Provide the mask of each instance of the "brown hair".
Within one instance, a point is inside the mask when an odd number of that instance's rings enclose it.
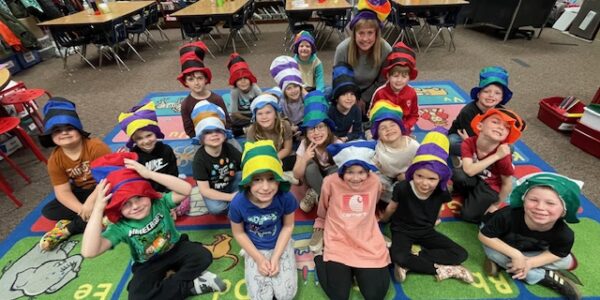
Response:
[[[400,65],[395,65],[395,66],[391,68],[387,75],[389,77],[394,75],[398,73],[402,75],[408,76],[409,74],[410,68],[406,66]]]
[[[327,139],[323,142],[323,147],[326,152],[326,147],[334,142],[336,138],[333,132],[327,124],[326,123],[327,133]],[[306,147],[309,147],[308,146],[311,142],[308,138],[308,130],[307,128],[303,139]],[[316,155],[313,157],[313,161],[321,168],[321,166],[318,160],[318,158]],[[328,163],[330,164],[334,164],[333,159],[331,155],[328,155]],[[320,149],[321,146],[316,147]],[[317,124],[318,125],[321,123]]]
[[[371,27],[376,29],[376,39],[374,44],[370,50],[368,55],[372,58],[375,66],[380,66],[382,62],[381,52],[382,46],[381,29],[380,29],[378,20],[368,19],[362,19],[357,22],[352,30],[352,33],[350,37],[350,43],[348,49],[348,56],[347,54],[348,63],[354,68],[358,65],[359,57],[359,50],[357,46],[355,37],[358,30],[367,27]]]
[[[284,124],[285,120],[282,120],[276,110],[275,113],[274,132],[277,137],[277,139],[273,141],[275,147],[278,152],[282,148],[284,141],[283,137],[284,131]],[[250,129],[254,129],[254,141],[262,140],[266,140],[271,139],[267,135],[268,131],[263,128],[256,122],[250,125]]]

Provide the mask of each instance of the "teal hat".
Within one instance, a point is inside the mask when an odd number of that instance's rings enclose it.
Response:
[[[580,206],[580,195],[583,182],[575,180],[559,174],[548,172],[536,172],[523,177],[517,181],[517,185],[509,196],[510,204],[513,207],[523,207],[523,199],[530,189],[537,186],[544,186],[552,188],[558,195],[563,204],[565,210],[564,219],[569,223],[578,223],[577,213]]]
[[[503,98],[500,104],[504,105],[509,102],[512,97],[512,91],[508,87],[508,81],[509,77],[508,73],[504,68],[497,66],[489,66],[483,68],[480,72],[480,79],[479,86],[473,88],[470,93],[471,99],[475,100],[478,99],[477,94],[484,88],[491,84],[496,84],[501,86],[503,90]]]
[[[305,96],[304,101],[304,116],[302,125],[301,125],[304,130],[311,128],[313,128],[322,122],[326,124],[332,131],[335,129],[335,125],[332,121],[327,114],[329,109],[329,105],[323,93],[319,90],[315,90],[310,92]]]

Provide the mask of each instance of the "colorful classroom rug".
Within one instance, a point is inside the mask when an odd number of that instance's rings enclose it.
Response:
[[[37,246],[39,238],[55,223],[41,217],[41,207],[52,199],[50,194],[0,245],[0,299],[36,298],[43,299],[127,299],[126,285],[131,276],[129,252],[126,245],[121,245],[97,258],[84,260],[80,254],[80,236],[75,237],[52,252],[41,253]],[[407,280],[402,285],[392,281],[386,299],[455,299],[510,299],[557,298],[557,294],[542,287],[530,286],[514,281],[504,272],[495,278],[485,275],[482,266],[484,255],[477,237],[477,226],[456,220],[455,216],[461,205],[460,199],[455,199],[443,208],[443,223],[436,228],[469,250],[469,258],[465,264],[474,274],[475,282],[469,285],[455,280],[436,282],[433,277],[409,273]],[[224,292],[197,297],[199,299],[249,299],[245,287],[243,264],[239,254],[240,246],[233,240],[226,216],[203,216],[178,218],[177,223],[181,231],[188,234],[192,240],[201,241],[213,254],[214,262],[208,269],[222,277],[229,287]],[[580,289],[585,298],[600,298],[600,275],[597,255],[600,251],[600,211],[589,200],[582,198],[581,223],[572,226],[577,238],[573,251],[580,265],[574,272],[584,284]],[[412,82],[419,96],[421,118],[417,124],[416,137],[421,140],[425,132],[438,125],[448,128],[462,106],[469,100],[467,94],[451,81],[426,82]],[[158,109],[159,123],[165,134],[165,140],[176,152],[181,173],[191,176],[191,164],[196,147],[192,145],[183,131],[180,119],[180,103],[188,92],[170,92],[166,93],[151,93],[146,98],[155,102]],[[307,247],[315,214],[305,214],[299,211],[296,215],[296,225],[293,237],[295,244],[299,279],[297,299],[327,299],[315,276],[313,258]],[[517,142],[513,157],[518,177],[539,170],[552,171],[551,167],[543,161],[522,142]],[[104,139],[114,151],[124,147],[125,135],[117,127]],[[229,103],[228,90],[217,90],[224,98]],[[351,299],[361,299],[359,291],[355,287]],[[300,197],[304,190],[295,186],[293,192]]]

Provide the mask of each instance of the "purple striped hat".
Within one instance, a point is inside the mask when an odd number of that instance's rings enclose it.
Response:
[[[287,56],[280,56],[274,59],[270,67],[271,76],[272,76],[282,91],[285,91],[286,87],[290,84],[296,84],[301,86],[303,85],[302,76],[297,63],[294,58]]]
[[[153,132],[158,139],[163,139],[164,135],[158,125],[157,114],[156,115],[155,104],[151,101],[133,107],[126,113],[121,113],[118,118],[119,124],[121,128],[127,135],[129,139],[126,145],[129,149],[133,149],[134,143],[132,136],[139,130],[143,130]]]
[[[440,177],[439,186],[442,190],[447,190],[447,183],[450,178],[452,173],[446,162],[449,154],[449,141],[446,133],[448,132],[442,127],[437,127],[426,134],[417,151],[411,165],[407,170],[405,174],[406,180],[411,181],[415,172],[420,169],[427,169],[435,173]]]

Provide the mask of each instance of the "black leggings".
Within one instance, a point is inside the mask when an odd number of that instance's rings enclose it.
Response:
[[[320,284],[329,298],[333,300],[347,300],[349,297],[353,279],[355,276],[361,293],[366,300],[379,300],[384,298],[388,291],[390,278],[388,267],[378,268],[356,268],[332,261],[324,262],[322,254],[314,258],[316,270]]]
[[[499,195],[496,191],[492,190],[486,182],[477,175],[473,176],[469,176],[460,168],[458,169],[454,169],[452,178],[455,190],[461,194],[464,198],[464,201],[461,212],[461,216],[463,220],[477,224],[481,222],[482,217],[491,204],[496,203],[499,199]]]
[[[70,220],[71,222],[66,227],[70,234],[79,234],[84,232],[87,223],[75,212],[71,210],[65,206],[56,199],[54,199],[44,206],[42,210],[42,215],[48,219],[57,221],[60,220]],[[95,190],[93,189],[84,189],[77,187],[72,186],[72,191],[76,198],[83,204],[91,193]]]

